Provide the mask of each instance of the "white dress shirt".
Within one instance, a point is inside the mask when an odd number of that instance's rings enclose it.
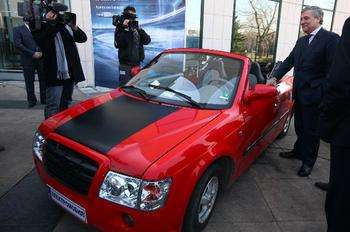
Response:
[[[322,29],[322,25],[320,26],[312,32],[310,33],[311,37],[309,39],[309,45],[311,43],[317,33]]]

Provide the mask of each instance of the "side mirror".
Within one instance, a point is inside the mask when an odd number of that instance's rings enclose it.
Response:
[[[248,104],[252,102],[260,99],[264,99],[276,97],[278,93],[276,87],[262,84],[256,84],[254,89],[246,91],[243,98],[244,103]]]

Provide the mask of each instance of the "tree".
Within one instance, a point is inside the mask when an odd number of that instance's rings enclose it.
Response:
[[[256,61],[257,57],[262,57],[264,54],[268,56],[270,48],[273,47],[274,41],[275,32],[275,28],[273,28],[276,23],[278,4],[276,3],[270,4],[265,1],[257,0],[249,0],[251,11],[245,13],[248,17],[248,27],[253,28],[256,34],[256,43],[255,54],[254,58]]]
[[[245,43],[246,39],[244,35],[241,32],[240,34],[241,25],[240,21],[237,18],[237,16],[235,16],[233,25],[232,29],[233,37],[233,41],[232,45],[231,50],[238,53],[245,54],[246,52],[246,48]]]

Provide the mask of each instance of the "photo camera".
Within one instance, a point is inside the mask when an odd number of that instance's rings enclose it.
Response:
[[[53,0],[25,0],[22,2],[18,2],[18,15],[23,17],[25,21],[29,22],[29,24],[32,30],[41,30],[41,23],[46,21],[46,14],[51,11],[57,13],[57,20],[56,18],[57,23],[69,24],[76,25],[76,14],[69,12],[65,12],[68,10],[68,6],[57,2]]]

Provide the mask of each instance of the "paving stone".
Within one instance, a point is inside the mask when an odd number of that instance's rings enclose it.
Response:
[[[308,178],[304,178],[299,180],[272,180],[269,182],[260,182],[258,184],[263,193],[263,194],[277,221],[287,221],[291,220],[296,221],[313,221],[315,220],[320,221],[325,220],[324,210],[325,194],[324,192],[318,190]]]
[[[268,206],[264,200],[263,196],[256,183],[254,179],[251,175],[247,174],[243,174],[238,181],[237,181],[231,186],[229,190],[224,193],[219,199],[216,206],[211,219],[211,222],[217,223],[226,222],[230,223],[243,222],[273,222],[273,217]]]
[[[318,221],[314,222],[279,222],[278,224],[280,228],[281,228],[283,232],[326,232],[327,228],[327,225],[325,221],[317,222]]]
[[[298,179],[301,178],[297,176],[297,172],[301,165],[301,161],[297,160],[285,159],[278,156],[279,151],[272,151],[270,150],[263,153],[250,168],[252,174],[257,182],[263,182],[270,181],[273,179]]]
[[[96,232],[98,231],[93,228],[85,224],[73,216],[67,213],[64,214],[64,215],[57,225],[54,229],[53,232]]]
[[[208,225],[204,232],[281,232],[281,231],[276,223],[213,223]]]
[[[54,203],[49,199],[47,189],[41,181],[35,170],[33,170],[27,175],[4,195],[0,199],[0,231],[52,231],[54,226],[61,216],[62,210]]]

